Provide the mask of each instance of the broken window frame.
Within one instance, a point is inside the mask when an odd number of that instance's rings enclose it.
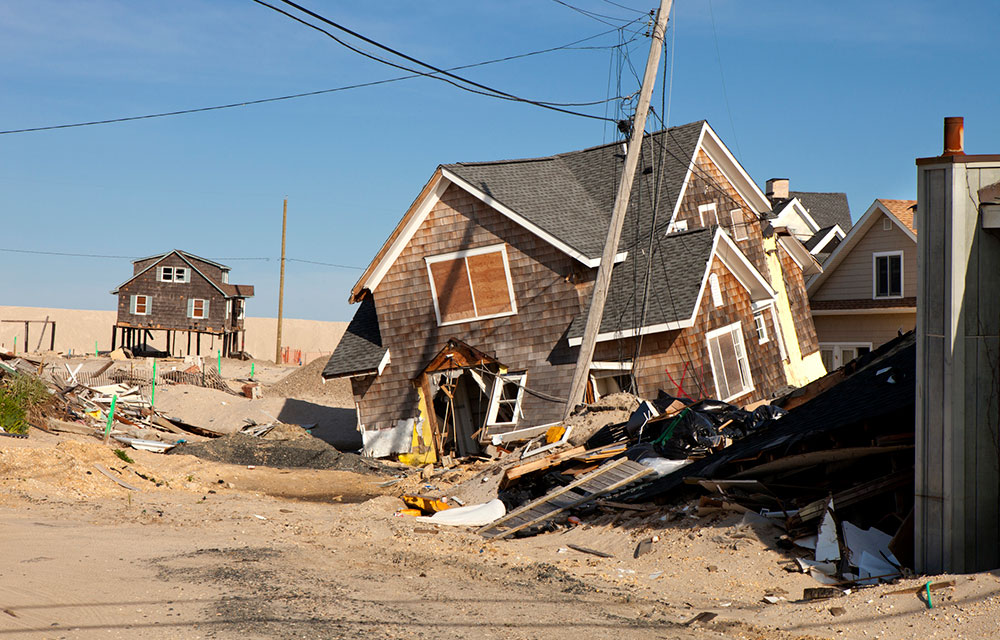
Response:
[[[191,319],[207,319],[209,316],[209,307],[210,305],[209,300],[205,299],[189,298],[188,301],[187,317]],[[200,301],[202,304],[201,315],[195,315],[196,305]]]
[[[517,315],[517,308],[508,258],[505,244],[500,244],[425,257],[425,262],[438,326],[446,326],[495,318]],[[490,254],[499,253],[502,260],[507,287],[510,310],[492,314],[480,315],[476,304],[475,288],[469,269],[468,258],[474,256]],[[463,258],[464,264],[464,271],[468,281],[472,300],[473,316],[454,320],[442,321],[441,302],[438,297],[432,265],[441,262],[458,260]]]
[[[742,330],[742,323],[739,321],[706,333],[706,342],[717,395],[726,403],[754,391],[754,385]],[[731,386],[726,373],[725,362],[731,359],[735,360],[739,376],[738,387]],[[723,347],[727,347],[727,352],[723,354]],[[713,348],[713,341],[717,344],[717,348]]]
[[[130,313],[133,315],[150,315],[151,311],[151,304],[152,296],[141,294],[135,294],[130,297]],[[143,311],[139,311],[139,299],[142,298],[142,305]]]
[[[895,299],[902,298],[904,285],[903,260],[904,253],[901,249],[896,251],[873,252],[873,299]],[[898,262],[898,268],[894,278],[893,267],[893,262]],[[885,281],[884,286],[882,281],[883,276]]]
[[[517,425],[519,420],[522,416],[522,403],[524,395],[527,376],[527,372],[519,372],[517,373],[498,374],[495,378],[486,422],[487,426],[510,426]],[[512,404],[512,421],[497,421],[501,404]],[[516,385],[517,391],[515,398],[509,399],[501,398],[504,387],[510,384]]]
[[[698,206],[699,219],[702,227],[708,228],[710,225],[706,223],[706,218],[705,214],[710,212],[715,221],[714,224],[719,226],[719,221],[717,204],[713,202],[701,205]]]

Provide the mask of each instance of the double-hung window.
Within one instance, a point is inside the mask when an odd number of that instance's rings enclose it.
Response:
[[[196,299],[192,298],[188,300],[187,317],[194,319],[204,319],[208,317],[209,313],[209,301],[204,299]]]
[[[132,295],[130,299],[130,313],[134,315],[149,315],[151,311],[151,297],[147,295]]]
[[[488,413],[487,425],[516,425],[521,415],[521,407],[526,379],[526,373],[500,375],[496,377]]]
[[[741,323],[737,322],[725,327],[711,331],[706,334],[710,358],[717,394],[723,401],[728,402],[750,392],[754,388],[747,356],[744,346]]]
[[[157,280],[161,282],[168,282],[185,283],[190,282],[190,270],[186,267],[161,266],[157,268],[158,274]]]
[[[424,258],[427,266],[435,310],[439,326],[512,315],[517,311],[505,245],[496,245]]]
[[[769,341],[766,323],[763,310],[754,313],[754,320],[759,344],[764,344]]]
[[[735,240],[746,240],[748,237],[748,224],[744,218],[743,210],[739,208],[736,208],[729,211],[730,217],[731,229]]]
[[[879,252],[873,253],[873,298],[877,299],[884,298],[903,298],[903,251],[894,251],[892,252]]]

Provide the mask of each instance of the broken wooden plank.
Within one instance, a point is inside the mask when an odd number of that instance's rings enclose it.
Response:
[[[588,554],[593,555],[604,558],[614,558],[613,554],[598,550],[574,544],[567,544],[568,547],[577,551]]]
[[[94,464],[93,467],[119,485],[129,490],[136,491],[140,491],[140,489],[127,483],[116,477],[108,470],[100,464]]]
[[[955,586],[957,581],[953,580],[948,580],[929,584],[929,587],[925,584],[914,587],[890,591],[883,594],[884,595],[893,595],[914,594],[922,592],[928,588],[932,591]]]
[[[543,458],[524,463],[507,469],[504,475],[503,485],[524,475],[552,467],[572,458],[586,451],[585,446],[577,446],[565,451],[552,454]]]

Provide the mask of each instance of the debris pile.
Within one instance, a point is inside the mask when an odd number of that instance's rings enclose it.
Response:
[[[468,520],[456,511],[457,523],[478,527],[479,534],[492,539],[535,534],[603,513],[642,510],[654,513],[698,496],[697,516],[710,518],[725,511],[743,512],[747,524],[765,523],[781,531],[775,542],[790,558],[789,570],[804,572],[836,591],[904,577],[912,560],[915,341],[911,332],[773,403],[756,403],[741,407],[711,399],[683,400],[662,393],[655,401],[619,397],[609,406],[586,407],[563,424],[523,429],[503,435],[494,442],[496,459],[474,476],[442,493],[432,484],[424,484],[419,498],[444,500],[450,512],[456,503],[472,514]],[[476,517],[499,512],[497,505],[480,491],[476,501],[465,499],[476,486],[494,486],[503,511],[487,524],[477,525]],[[427,483],[448,479],[446,471],[424,475]],[[446,518],[418,505],[430,522]]]

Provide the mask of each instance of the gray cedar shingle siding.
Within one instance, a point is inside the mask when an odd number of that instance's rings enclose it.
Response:
[[[369,294],[360,304],[358,309],[322,373],[324,378],[333,378],[377,371],[387,349],[383,346],[378,321],[378,317],[373,297]]]

